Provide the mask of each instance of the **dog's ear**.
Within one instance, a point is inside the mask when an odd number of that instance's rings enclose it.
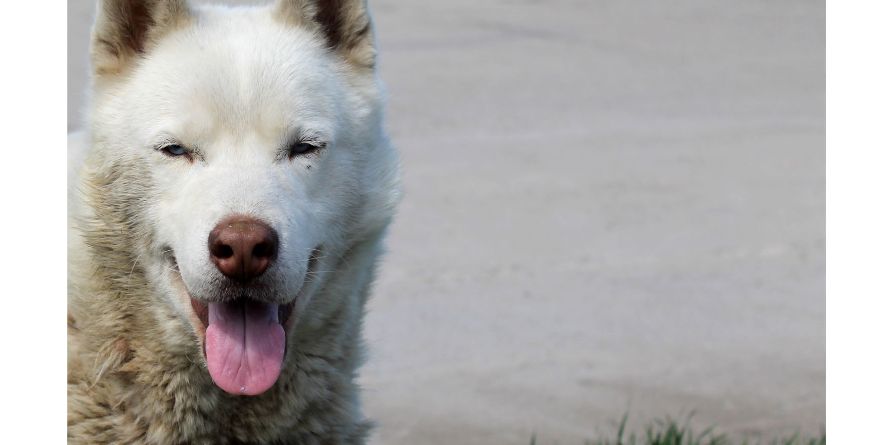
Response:
[[[376,52],[372,32],[372,26],[366,0],[278,0],[276,7],[278,17],[291,24],[309,27],[317,27],[321,33],[325,37],[330,48],[338,52],[349,62],[359,67],[374,68]]]
[[[91,54],[94,72],[99,76],[121,72],[134,59],[149,49],[152,42],[165,32],[186,22],[190,15],[186,0],[100,0],[95,23],[92,32]]]

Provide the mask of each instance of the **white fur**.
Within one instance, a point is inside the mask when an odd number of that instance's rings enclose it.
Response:
[[[69,138],[69,159],[76,177],[72,182],[70,260],[72,289],[89,288],[89,258],[79,237],[82,221],[93,217],[98,204],[84,191],[90,179],[126,165],[141,169],[147,177],[127,181],[145,205],[138,224],[147,227],[149,245],[132,247],[156,301],[158,314],[174,313],[181,322],[169,331],[195,330],[193,310],[182,292],[207,301],[217,298],[217,284],[222,277],[207,255],[208,233],[224,218],[233,214],[248,214],[268,223],[280,236],[280,255],[264,276],[274,287],[273,299],[284,305],[296,298],[296,323],[311,324],[310,314],[320,312],[333,301],[365,292],[378,251],[377,244],[399,201],[398,159],[383,130],[381,88],[374,72],[355,69],[348,61],[331,53],[315,30],[295,27],[275,18],[272,8],[204,7],[193,11],[195,20],[164,35],[124,74],[96,78],[88,132]],[[298,131],[328,144],[319,154],[290,159],[279,155],[289,139]],[[155,148],[172,139],[200,153],[192,162],[164,155]],[[309,256],[316,246],[322,246],[317,278],[305,279]],[[313,296],[323,293],[324,302],[312,303]],[[179,266],[177,271],[170,262],[171,254]],[[367,241],[374,247],[355,249]],[[335,270],[350,271],[336,278]],[[72,301],[91,297],[77,294]]]
[[[175,31],[160,41],[128,79],[108,85],[99,84],[92,120],[94,149],[102,159],[129,158],[147,164],[156,186],[150,212],[158,234],[155,248],[172,247],[188,292],[199,298],[211,298],[213,282],[221,277],[207,254],[207,235],[228,214],[249,214],[269,223],[280,234],[280,256],[267,275],[277,282],[280,303],[288,303],[300,289],[311,248],[322,244],[327,252],[338,252],[351,238],[375,231],[388,221],[398,198],[397,158],[382,132],[380,90],[377,83],[360,83],[348,78],[348,67],[326,54],[319,39],[307,30],[296,31],[274,19],[269,9],[232,9],[215,7],[200,9],[198,25]],[[290,135],[299,130],[329,143],[318,158],[275,160]],[[192,164],[164,156],[153,148],[171,138],[205,155]],[[152,271],[161,281],[169,279],[166,266],[159,262]],[[365,202],[356,215],[346,207]]]

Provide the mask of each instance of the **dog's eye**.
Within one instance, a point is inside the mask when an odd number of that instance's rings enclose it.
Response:
[[[289,157],[291,158],[308,154],[318,151],[325,147],[325,143],[320,142],[306,141],[301,141],[292,144],[289,148]]]
[[[177,144],[171,144],[165,146],[160,149],[165,155],[172,157],[176,157],[188,155],[188,150],[182,146]]]

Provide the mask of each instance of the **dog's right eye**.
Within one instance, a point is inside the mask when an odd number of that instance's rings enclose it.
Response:
[[[178,144],[171,144],[161,147],[160,151],[164,154],[171,157],[188,156],[189,153],[187,149],[182,146]]]

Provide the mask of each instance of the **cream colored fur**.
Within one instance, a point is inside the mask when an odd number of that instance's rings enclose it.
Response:
[[[375,51],[364,1],[285,1],[259,8],[191,7],[178,0],[102,1],[93,34],[94,81],[87,131],[69,137],[69,167],[68,443],[198,443],[363,444],[371,424],[363,417],[354,378],[363,357],[361,322],[385,231],[399,199],[398,160],[383,130],[381,90],[375,72]],[[207,233],[223,216],[245,212],[269,222],[281,235],[281,254],[269,273],[280,304],[296,299],[292,327],[287,330],[287,352],[281,376],[270,390],[255,397],[231,396],[212,384],[203,355],[201,326],[188,303],[188,296],[211,297],[219,280],[205,252]],[[295,133],[324,139],[328,147],[309,157],[280,158],[280,150]],[[193,162],[163,155],[157,148],[171,138],[196,151]],[[315,274],[305,273],[312,247],[323,246]]]

